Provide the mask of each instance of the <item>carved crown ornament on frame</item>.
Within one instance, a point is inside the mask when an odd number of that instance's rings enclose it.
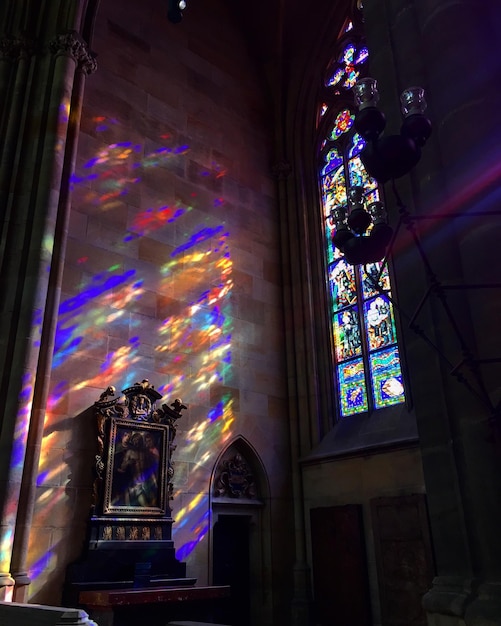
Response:
[[[97,453],[95,457],[95,474],[92,511],[93,515],[136,517],[168,517],[171,511],[168,502],[172,499],[174,470],[172,455],[176,447],[174,443],[177,427],[177,421],[181,416],[181,411],[187,408],[179,398],[169,405],[163,404],[158,409],[156,403],[163,397],[146,379],[123,390],[120,396],[115,396],[116,388],[110,385],[94,404],[97,426]]]

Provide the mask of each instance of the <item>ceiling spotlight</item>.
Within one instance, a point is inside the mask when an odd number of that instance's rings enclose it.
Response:
[[[168,10],[167,15],[169,20],[173,23],[178,23],[182,21],[183,15],[183,11],[186,7],[186,0],[168,0]]]

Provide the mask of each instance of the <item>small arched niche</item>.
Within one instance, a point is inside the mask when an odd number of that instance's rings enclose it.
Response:
[[[268,497],[268,483],[265,471],[261,461],[255,450],[244,438],[240,436],[230,444],[226,448],[219,457],[215,464],[212,476],[211,493],[214,504],[242,504],[262,506]]]
[[[210,574],[212,584],[232,584],[232,598],[225,621],[236,626],[263,626],[272,624],[272,598],[269,591],[272,587],[270,578],[271,566],[269,487],[264,465],[256,451],[246,439],[240,436],[231,442],[220,454],[213,468],[210,491],[212,516],[210,550],[211,557]]]

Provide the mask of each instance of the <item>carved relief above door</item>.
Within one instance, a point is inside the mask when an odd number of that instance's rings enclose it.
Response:
[[[221,460],[216,469],[214,490],[213,493],[214,497],[226,497],[240,499],[258,499],[256,480],[252,468],[240,452],[231,450],[231,455]]]

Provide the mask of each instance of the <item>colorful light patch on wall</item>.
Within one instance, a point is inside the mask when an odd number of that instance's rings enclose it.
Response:
[[[173,223],[186,212],[191,209],[179,206],[173,207],[167,205],[157,208],[150,208],[143,212],[138,213],[135,217],[130,228],[131,232],[124,237],[125,242],[130,241],[136,238],[147,235],[163,227],[167,224]]]
[[[234,421],[233,403],[234,401],[230,394],[224,394],[220,401],[208,412],[207,419],[200,422],[187,432],[185,439],[184,454],[197,457],[197,467],[192,472],[190,478],[191,484],[196,484],[199,480],[198,473],[202,474],[201,481],[207,473],[206,465],[214,458],[214,450],[221,450],[228,441],[232,435],[231,427]],[[188,537],[194,536],[178,546],[176,553],[178,559],[183,560],[189,556],[196,546],[206,535],[210,527],[210,513],[208,495],[199,493],[189,500],[188,504],[176,512],[176,531],[180,531],[184,534],[188,533]],[[174,501],[181,496],[181,489],[174,494]]]
[[[166,318],[160,330],[162,340],[156,348],[159,353],[172,356],[163,367],[163,371],[170,376],[170,383],[161,391],[168,396],[183,395],[188,389],[196,402],[203,403],[214,394],[214,389],[223,385],[229,374],[231,362],[232,319],[231,314],[232,264],[228,242],[229,233],[223,225],[196,228],[192,235],[188,234],[184,243],[175,248],[171,254],[171,260],[161,268],[162,280],[161,290],[176,293],[187,300],[183,313]],[[231,437],[231,427],[234,420],[233,399],[227,392],[216,404],[210,406],[206,418],[193,426],[185,435],[182,447],[184,457],[196,460],[197,466],[204,467]],[[178,546],[177,554],[178,559],[185,559],[207,533],[209,527],[208,498],[198,493],[186,505],[176,512],[175,537],[178,532],[189,538]],[[188,478],[188,486],[183,487],[183,491],[196,490],[197,472],[191,469]],[[191,369],[193,373],[190,378],[186,378],[186,369]],[[213,284],[207,289],[207,278]]]
[[[93,277],[81,290],[77,295],[69,298],[62,302],[59,308],[53,360],[53,369],[60,367],[71,355],[76,355],[80,358],[93,350],[96,346],[96,342],[103,342],[108,335],[109,326],[124,316],[128,305],[133,301],[140,298],[143,292],[142,281],[136,278],[136,270],[131,270],[121,273],[113,267]]]
[[[144,155],[144,145],[129,141],[111,143],[102,148],[95,157],[88,160],[83,166],[81,171],[73,174],[70,180],[72,191],[79,189],[86,192],[80,194],[80,202],[94,205],[101,211],[106,211],[120,206],[124,199],[130,192],[132,188],[140,182],[149,169],[176,167],[179,161],[190,149],[187,145],[173,147],[167,146],[162,146]],[[161,207],[153,207],[150,211],[162,215]]]
[[[34,383],[34,372],[27,372],[23,377],[22,386],[18,398],[18,404],[19,408],[16,420],[16,429],[14,433],[13,446],[11,457],[12,463],[5,491],[5,504],[2,518],[4,522],[0,528],[0,566],[3,572],[10,572],[10,564],[19,498],[19,489],[21,484],[28,432],[28,426],[32,403]]]
[[[119,258],[117,264],[92,274],[86,269],[97,264],[94,255],[85,248],[82,238],[78,243],[83,253],[75,260],[83,279],[72,295],[62,301],[59,309],[53,365],[55,387],[48,401],[43,447],[47,449],[56,444],[52,436],[59,406],[65,397],[86,388],[105,389],[109,384],[127,386],[144,378],[144,372],[154,370],[163,374],[159,380],[152,381],[167,400],[180,396],[186,404],[205,409],[205,416],[191,424],[180,421],[177,443],[190,469],[182,486],[175,495],[183,505],[176,513],[175,536],[179,534],[178,556],[186,558],[207,533],[209,520],[207,496],[199,491],[209,487],[199,481],[229,438],[235,417],[232,393],[221,391],[231,372],[233,322],[231,313],[232,267],[229,245],[230,233],[217,215],[217,208],[224,204],[220,184],[227,171],[215,163],[199,172],[201,186],[215,179],[213,201],[204,193],[206,206],[161,202],[131,214],[131,205],[126,205],[124,195],[141,193],[153,176],[158,176],[155,192],[163,185],[170,194],[174,178],[187,164],[188,146],[166,146],[144,155],[144,147],[136,143],[123,141],[106,145],[73,176],[74,210],[83,205],[87,213],[128,210],[128,228],[114,245]],[[176,228],[178,242],[163,266],[150,265],[146,276],[143,268],[123,269],[133,261],[137,240]],[[172,303],[171,312],[162,320],[146,319],[141,309],[141,300],[152,293],[160,300]],[[44,462],[51,456],[42,454],[38,480],[43,487],[55,470]],[[101,129],[117,134],[118,122],[101,118],[96,121]],[[202,221],[196,227],[186,221],[195,207]],[[34,562],[43,563],[42,555],[33,553]],[[165,173],[174,163],[173,173],[167,179]],[[198,197],[195,186],[191,197]]]

